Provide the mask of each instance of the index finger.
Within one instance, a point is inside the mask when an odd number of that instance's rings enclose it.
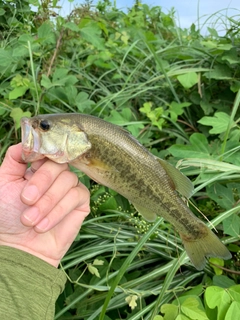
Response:
[[[28,205],[32,205],[38,201],[46,192],[48,190],[59,175],[62,172],[69,169],[67,164],[59,164],[54,162],[50,160],[48,160],[42,164],[32,176],[28,181],[25,187],[22,192],[21,196],[21,200],[26,204]]]
[[[23,177],[25,173],[27,166],[27,164],[23,162],[21,154],[22,154],[22,144],[20,143],[16,145],[14,145],[9,147],[7,151],[4,159],[0,168],[0,176],[5,178],[8,181],[13,181]]]

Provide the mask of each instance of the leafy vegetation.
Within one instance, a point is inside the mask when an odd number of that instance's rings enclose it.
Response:
[[[55,319],[114,319],[150,319],[154,320],[193,319],[230,319],[240,317],[239,238],[240,231],[239,204],[240,184],[239,127],[240,75],[239,52],[240,45],[239,22],[235,17],[225,17],[226,27],[224,35],[219,35],[214,27],[208,27],[208,36],[202,36],[194,24],[189,30],[177,28],[173,10],[167,14],[159,7],[151,7],[137,2],[128,12],[124,12],[111,5],[107,0],[101,1],[94,8],[89,1],[72,11],[68,18],[56,13],[60,5],[57,0],[24,0],[18,1],[3,0],[0,4],[0,72],[1,76],[0,97],[0,157],[2,158],[8,146],[20,140],[19,121],[22,116],[29,116],[42,113],[77,112],[92,114],[126,128],[154,154],[176,165],[193,181],[196,190],[190,204],[194,213],[202,218],[201,211],[211,227],[215,228],[219,236],[233,254],[232,260],[211,259],[204,271],[198,272],[192,267],[177,235],[171,225],[159,218],[155,224],[146,223],[134,210],[126,200],[111,190],[94,184],[85,176],[78,173],[80,178],[91,190],[91,215],[84,223],[78,238],[62,261],[62,267],[69,279],[65,289],[57,302]]]

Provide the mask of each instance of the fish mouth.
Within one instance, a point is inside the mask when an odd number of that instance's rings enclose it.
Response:
[[[44,158],[42,157],[45,157],[40,154],[40,139],[39,135],[34,129],[32,126],[30,119],[23,117],[25,118],[21,118],[21,128],[22,148],[22,159],[26,162],[30,162],[38,160]]]

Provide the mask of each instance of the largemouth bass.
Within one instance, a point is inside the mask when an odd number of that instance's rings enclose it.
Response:
[[[93,116],[81,114],[53,114],[51,115],[41,115],[30,118],[21,118],[22,135],[23,161],[30,162],[46,157],[57,163],[69,163],[86,174],[95,181],[116,191],[128,199],[147,221],[154,221],[157,216],[161,216],[172,224],[179,233],[186,251],[193,265],[200,271],[204,268],[206,261],[205,257],[212,256],[230,260],[231,254],[214,233],[200,220],[193,214],[178,194],[188,198],[192,195],[193,187],[189,179],[174,167],[165,161],[154,156],[126,131],[120,127],[112,124]]]

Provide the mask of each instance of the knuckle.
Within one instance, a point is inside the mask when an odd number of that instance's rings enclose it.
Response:
[[[62,179],[65,180],[72,181],[76,181],[76,179],[78,179],[76,175],[76,174],[73,173],[73,172],[65,170],[65,172],[64,170],[61,174]]]
[[[35,178],[41,181],[42,186],[43,185],[47,184],[48,185],[52,183],[52,175],[50,171],[45,169],[44,171],[43,169],[38,171],[35,174]]]
[[[90,193],[88,189],[83,185],[80,184],[80,185],[73,189],[74,190],[78,193],[78,200],[79,198],[78,207],[81,209],[79,210],[85,211],[89,213],[90,211]]]
[[[48,191],[42,196],[41,200],[39,200],[38,206],[41,213],[44,214],[48,213],[52,208],[55,204],[57,200],[57,196],[55,194]]]

